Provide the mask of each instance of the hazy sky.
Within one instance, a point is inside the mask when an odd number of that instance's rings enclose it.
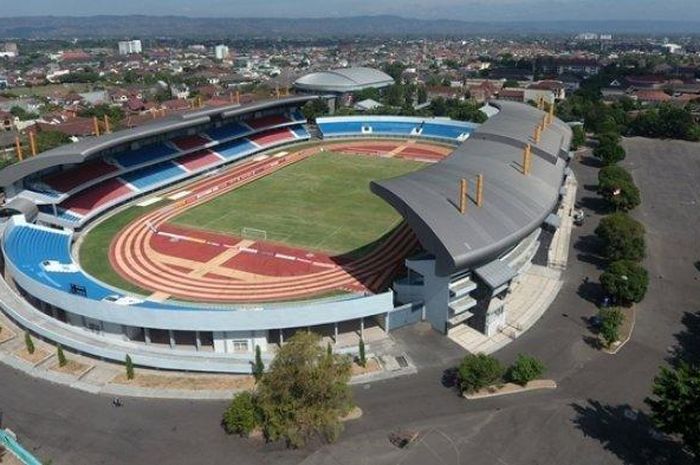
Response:
[[[403,16],[429,19],[444,18],[483,21],[516,20],[594,20],[598,19],[667,20],[681,20],[700,21],[700,0],[252,0],[0,0],[0,17],[28,15],[70,15],[129,14],[231,17],[249,16],[266,17],[291,16],[296,17],[392,14]]]

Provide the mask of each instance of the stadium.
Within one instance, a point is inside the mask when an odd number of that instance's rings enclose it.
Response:
[[[567,172],[571,132],[566,124],[530,105],[493,101],[489,119],[481,125],[445,119],[390,116],[323,117],[307,122],[300,110],[308,102],[321,97],[309,94],[250,104],[201,109],[158,120],[140,127],[86,139],[29,158],[0,171],[0,184],[7,200],[2,209],[3,311],[18,324],[37,335],[84,354],[122,362],[128,353],[137,366],[209,372],[249,372],[256,345],[268,360],[285,338],[300,328],[316,330],[345,351],[355,351],[359,340],[424,320],[442,334],[462,326],[491,334],[505,321],[505,302],[511,282],[526,268],[546,241],[547,230],[557,225],[556,211]]]

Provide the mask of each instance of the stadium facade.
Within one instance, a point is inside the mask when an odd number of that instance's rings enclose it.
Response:
[[[46,152],[0,171],[0,185],[9,201],[0,211],[4,219],[2,237],[4,279],[0,284],[0,299],[4,312],[18,324],[43,337],[79,352],[122,362],[128,353],[136,364],[158,368],[216,372],[249,372],[255,345],[269,357],[268,345],[282,340],[284,330],[333,326],[337,334],[339,324],[356,324],[362,332],[366,321],[376,321],[386,332],[424,319],[443,334],[455,326],[466,324],[492,334],[505,319],[504,301],[513,279],[527,267],[543,244],[542,234],[548,225],[556,226],[555,212],[567,170],[571,132],[566,124],[531,106],[507,102],[492,103],[499,111],[481,126],[441,119],[386,117],[321,118],[317,122],[322,138],[425,138],[455,145],[455,152],[444,160],[407,175],[372,183],[371,189],[401,214],[418,239],[423,251],[406,259],[407,275],[395,281],[391,289],[374,295],[354,294],[306,301],[228,306],[152,300],[106,285],[82,271],[77,255],[81,233],[121,206],[170,186],[273,149],[309,141],[311,137],[299,109],[317,96],[307,95],[253,104],[195,111],[140,127],[92,138]]]

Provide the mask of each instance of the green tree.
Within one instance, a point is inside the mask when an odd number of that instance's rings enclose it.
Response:
[[[652,392],[654,397],[647,398],[645,402],[650,406],[652,421],[658,429],[666,433],[680,437],[684,445],[695,455],[696,459],[700,459],[700,368],[682,362],[676,369],[662,367],[659,374],[655,377]]]
[[[248,390],[235,395],[224,413],[222,422],[225,430],[228,434],[238,434],[242,436],[248,436],[258,424],[258,420],[256,412],[255,399],[253,395]]]
[[[623,147],[617,144],[605,143],[597,146],[594,150],[594,155],[602,161],[604,165],[612,165],[621,161],[626,157],[626,153]]]
[[[402,76],[407,66],[400,62],[394,62],[392,63],[388,63],[384,65],[384,71],[392,77],[397,83],[401,81]]]
[[[517,80],[511,79],[506,79],[503,84],[503,88],[519,88],[520,86],[519,82]]]
[[[639,189],[635,184],[630,173],[623,168],[615,165],[603,167],[599,172],[598,177],[598,192],[615,210],[628,211],[638,206],[641,202],[641,195]]]
[[[600,326],[600,334],[604,341],[607,347],[609,347],[615,342],[619,340],[619,330],[624,320],[624,316],[622,312],[619,308],[603,308],[599,310]]]
[[[421,104],[427,102],[428,98],[427,90],[426,90],[425,86],[419,86],[417,92],[417,100],[418,104]]]
[[[351,393],[348,384],[351,374],[351,367],[349,358],[345,356],[328,357],[320,344],[320,336],[310,332],[300,331],[290,338],[278,352],[269,369],[258,385],[256,398],[262,421],[261,423],[265,437],[271,441],[284,439],[290,447],[302,447],[310,436],[319,434],[329,442],[336,439],[342,428],[339,418],[348,413],[352,407]]]
[[[605,272],[601,275],[600,280],[601,284],[607,293],[613,296],[616,301],[624,304],[637,303],[644,299],[647,289],[649,280],[648,273],[642,266],[635,262],[630,260],[620,260],[610,264]]]
[[[256,383],[260,381],[264,373],[265,367],[264,363],[262,359],[260,346],[256,345],[255,348],[255,360],[253,366],[252,372],[255,379]]]
[[[458,378],[462,392],[472,393],[489,386],[501,380],[504,373],[503,365],[495,358],[485,354],[481,353],[476,355],[472,354],[465,356],[458,368]]]
[[[645,231],[644,226],[626,213],[614,213],[603,218],[594,232],[600,238],[603,243],[603,253],[609,260],[641,260],[645,255],[645,241],[644,237]]]
[[[49,130],[44,130],[36,132],[36,137],[37,151],[40,153],[62,145],[70,143],[71,141],[70,137],[62,132]]]
[[[128,380],[133,380],[135,375],[134,370],[134,366],[131,357],[127,354],[125,358],[125,364],[126,376]]]
[[[319,117],[323,116],[328,114],[328,106],[327,102],[323,99],[317,99],[307,102],[301,109],[302,113],[306,119],[312,121]]]
[[[506,373],[506,379],[511,382],[524,386],[529,382],[537,378],[543,374],[545,370],[545,367],[543,363],[534,357],[522,354],[519,354],[516,360],[508,369]]]
[[[573,136],[572,135],[571,149],[576,150],[582,146],[586,143],[586,136],[584,127],[581,125],[576,125],[578,126],[573,126],[572,130]]]
[[[360,339],[359,344],[359,365],[365,368],[366,364],[365,344],[363,339]]]
[[[26,349],[29,354],[33,354],[35,351],[35,346],[33,342],[33,340],[29,332],[25,330],[25,345]]]
[[[57,356],[58,362],[60,367],[63,367],[67,364],[67,360],[62,347],[59,343],[59,345],[57,345]]]
[[[22,121],[32,120],[39,118],[39,114],[28,112],[23,108],[19,106],[14,106],[10,108],[10,113],[14,116],[18,117]]]

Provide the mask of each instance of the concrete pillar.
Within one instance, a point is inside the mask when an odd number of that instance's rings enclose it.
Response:
[[[152,344],[151,343],[150,332],[149,328],[143,328],[144,334],[144,341],[146,345]]]
[[[201,348],[201,340],[200,333],[199,331],[195,331],[195,339],[196,349],[198,352]]]
[[[390,312],[387,312],[385,318],[385,334],[387,334],[389,333],[390,323]]]
[[[334,344],[337,344],[338,340],[338,323],[336,322],[334,322]]]
[[[170,348],[174,348],[175,346],[175,340],[173,330],[168,330]]]
[[[360,337],[363,341],[364,339],[364,317],[360,318]]]
[[[284,341],[283,330],[281,329],[279,329],[279,344],[281,347]]]

